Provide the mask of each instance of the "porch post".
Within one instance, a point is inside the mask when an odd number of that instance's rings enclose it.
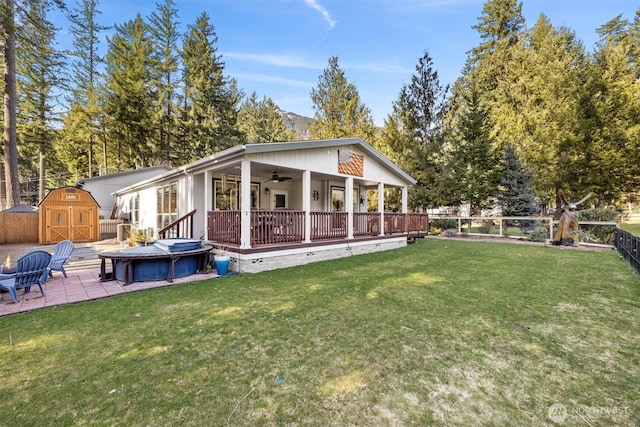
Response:
[[[402,207],[401,205],[402,212],[404,219],[405,223],[404,221],[405,226],[403,231],[408,234],[408,214],[407,216],[408,210],[408,190],[407,186],[403,186],[402,189],[401,196],[402,202],[401,200]]]
[[[204,176],[204,203],[203,207],[204,209],[204,223],[203,230],[205,230],[205,240],[209,240],[208,219],[208,211],[213,210],[212,199],[212,178],[210,170],[206,170]]]
[[[403,214],[406,214],[408,210],[408,190],[407,186],[403,186],[402,189],[402,205],[401,209]]]
[[[311,207],[311,170],[304,170],[302,176],[302,191],[303,203],[302,207],[305,214],[305,238],[304,242],[307,243],[311,242],[311,217],[310,213]]]
[[[354,218],[353,211],[353,196],[354,182],[353,177],[350,176],[345,179],[345,206],[347,214],[347,239],[353,239],[353,219]]]
[[[241,160],[241,199],[240,201],[241,227],[240,248],[251,248],[251,243],[250,237],[251,235],[251,162],[248,160]]]
[[[385,233],[384,226],[384,183],[380,182],[378,185],[378,211],[380,215],[380,234],[382,237]]]

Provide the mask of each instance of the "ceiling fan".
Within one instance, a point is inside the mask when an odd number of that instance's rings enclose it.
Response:
[[[277,171],[274,171],[274,172],[271,178],[271,179],[266,180],[272,182],[277,183],[292,179],[291,177],[279,176]]]

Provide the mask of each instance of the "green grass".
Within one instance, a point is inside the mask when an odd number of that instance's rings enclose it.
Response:
[[[527,245],[426,239],[406,248],[276,271],[190,283],[0,318],[0,389],[3,425],[146,425],[150,426],[255,425],[536,425],[554,425],[547,414],[552,403],[561,403],[569,410],[564,425],[638,425],[640,418],[638,391],[640,380],[640,280],[616,253]]]
[[[626,231],[636,236],[640,236],[640,223],[632,223],[626,222],[628,223],[621,223],[620,226],[621,229]]]

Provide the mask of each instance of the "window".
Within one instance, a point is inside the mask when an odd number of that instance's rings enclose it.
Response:
[[[129,221],[137,224],[139,220],[139,196],[135,196],[134,198],[130,198],[129,201],[129,210],[128,208],[129,216]]]
[[[344,211],[345,191],[343,187],[339,187],[331,186],[331,191],[332,211]]]
[[[231,181],[227,181],[226,186],[226,191],[223,191],[222,182],[221,180],[214,180],[214,184],[213,188],[214,194],[214,210],[239,210],[241,196],[240,188],[241,182]],[[259,203],[260,185],[256,183],[251,183],[250,209],[259,209]]]
[[[160,229],[164,228],[178,219],[177,198],[177,183],[170,183],[170,184],[157,188],[157,228]]]

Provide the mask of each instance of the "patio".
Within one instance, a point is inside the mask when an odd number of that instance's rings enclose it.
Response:
[[[18,290],[18,304],[13,303],[9,293],[0,293],[0,316],[26,312],[37,309],[109,297],[115,295],[166,286],[220,277],[214,270],[204,274],[197,274],[173,279],[172,283],[165,280],[142,282],[134,282],[125,286],[125,282],[115,280],[106,282],[100,282],[100,261],[97,254],[122,248],[117,242],[108,241],[91,244],[77,245],[70,259],[69,263],[64,265],[67,272],[67,279],[60,272],[54,272],[53,278],[49,277],[45,285],[45,296],[41,295],[37,287],[31,289],[31,293],[23,294],[22,290]],[[5,257],[8,252],[14,260],[32,250],[41,249],[51,253],[54,245],[20,244],[16,245],[4,244],[0,253]]]

